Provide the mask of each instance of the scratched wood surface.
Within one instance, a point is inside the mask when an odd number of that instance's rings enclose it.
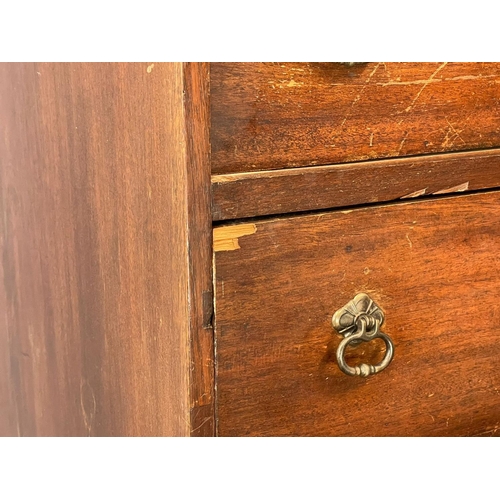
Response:
[[[213,221],[223,220],[342,207],[472,190],[500,187],[500,149],[481,151],[452,153],[405,158],[375,160],[369,163],[356,163],[231,174],[212,176],[213,208]]]
[[[132,435],[213,435],[213,389],[211,317],[211,227],[209,211],[208,110],[207,105],[208,65],[159,64],[5,64],[0,66],[0,168],[2,227],[0,237],[2,256],[0,298],[3,325],[0,329],[0,434],[29,436]]]
[[[348,67],[339,63],[215,63],[211,64],[212,156],[212,173],[217,174],[307,166],[371,159],[484,148],[500,146],[500,63],[445,63],[366,63]]]
[[[224,436],[246,435],[437,436],[497,435],[500,424],[500,303],[497,296],[500,285],[500,192],[490,192],[391,205],[217,227],[215,232],[218,434]],[[361,291],[368,292],[387,314],[383,330],[392,337],[395,347],[395,358],[386,370],[368,379],[349,377],[340,372],[334,356],[340,340],[331,327],[331,315]],[[372,342],[352,350],[347,357],[349,365],[380,361],[383,344]]]

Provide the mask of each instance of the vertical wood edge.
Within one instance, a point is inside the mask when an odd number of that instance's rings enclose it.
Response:
[[[212,247],[210,144],[209,63],[184,63],[184,106],[187,150],[186,155],[188,215],[188,252],[189,264],[190,366],[189,395],[191,436],[215,436],[214,371],[214,347],[212,322],[213,316]]]

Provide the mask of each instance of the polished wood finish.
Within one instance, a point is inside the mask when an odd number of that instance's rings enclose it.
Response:
[[[0,292],[3,325],[0,329],[0,434],[5,435],[39,436],[46,435],[164,435],[213,434],[213,393],[211,309],[208,123],[208,65],[171,63],[165,64],[9,64],[0,65],[0,146],[2,286]]]
[[[344,435],[348,436],[393,435],[496,435],[500,426],[500,343],[498,290],[500,286],[500,192],[450,196],[429,201],[417,200],[390,205],[255,222],[250,232],[248,222],[240,233],[237,225],[217,227],[214,234],[216,253],[216,315],[218,427],[219,435]],[[360,292],[367,292],[385,311],[386,321],[383,329],[394,340],[395,357],[387,369],[368,379],[349,377],[340,372],[334,356],[340,340],[331,327],[332,314]],[[378,362],[382,343],[371,342],[351,351],[348,363]],[[219,240],[235,240],[235,245],[219,247]]]
[[[500,63],[366,63],[349,67],[340,63],[212,63],[211,68],[211,118],[212,174],[220,174],[329,164],[371,159],[496,147],[500,146]]]
[[[212,176],[213,204],[212,212],[214,221],[244,218],[274,214],[307,211],[403,199],[429,195],[491,188],[500,186],[500,149],[483,151],[452,153],[347,164]]]

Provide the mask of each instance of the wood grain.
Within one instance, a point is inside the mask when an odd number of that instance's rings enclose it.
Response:
[[[221,174],[340,163],[371,159],[496,147],[500,146],[500,63],[368,63],[348,67],[339,63],[213,63],[211,67],[212,151],[212,174]]]
[[[497,435],[500,428],[500,343],[498,290],[500,285],[500,192],[490,192],[352,210],[255,222],[256,232],[238,237],[238,250],[216,252],[216,312],[218,432],[221,436],[248,435],[442,436]],[[331,327],[331,315],[361,291],[368,293],[385,311],[384,331],[392,337],[395,347],[395,358],[386,370],[368,379],[345,376],[338,368],[334,355],[340,340]],[[352,351],[347,362],[354,365],[364,361],[377,363],[382,355],[380,343],[372,342]]]
[[[212,176],[213,208],[213,219],[217,221],[275,214],[315,210],[395,200],[422,196],[491,188],[500,186],[500,149],[483,151],[451,153],[410,158],[403,158],[316,167],[310,167]]]
[[[215,401],[213,316],[212,231],[211,208],[209,124],[209,63],[185,63],[184,68],[184,107],[186,131],[186,169],[187,191],[188,229],[189,298],[188,307],[190,327],[191,356],[189,397],[191,406],[190,423],[192,436],[215,436]]]
[[[211,433],[211,394],[199,395],[210,376],[210,311],[202,302],[202,292],[209,292],[207,259],[208,207],[208,165],[206,133],[199,133],[204,124],[187,124],[193,117],[206,120],[203,101],[208,79],[207,67],[158,64],[7,64],[0,65],[0,149],[2,280],[0,295],[2,322],[0,337],[0,432],[4,435],[41,436],[79,436],[190,435],[195,413],[206,413],[200,433]],[[207,356],[204,373],[190,377],[194,357]],[[203,310],[204,320],[192,319]],[[194,338],[204,330],[205,339]],[[198,278],[189,274],[192,266]]]

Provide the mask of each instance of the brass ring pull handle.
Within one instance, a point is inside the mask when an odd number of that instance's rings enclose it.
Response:
[[[384,315],[382,311],[367,294],[362,293],[357,295],[347,304],[333,315],[332,320],[333,328],[337,330],[344,338],[339,345],[336,354],[338,365],[342,372],[348,375],[366,377],[369,375],[378,373],[386,368],[392,360],[394,353],[394,348],[391,337],[379,330],[384,321]],[[386,352],[382,361],[376,365],[362,364],[353,368],[345,362],[344,355],[344,351],[349,344],[356,345],[362,342],[367,342],[375,339],[380,338],[386,343]]]
[[[348,375],[366,377],[369,375],[378,373],[387,367],[393,358],[394,348],[391,340],[389,336],[379,330],[379,322],[376,323],[376,329],[373,334],[367,335],[366,322],[361,320],[361,327],[359,332],[343,339],[338,348],[336,353],[337,361],[342,372]],[[347,364],[344,359],[344,352],[346,347],[351,343],[359,340],[364,341],[369,341],[376,338],[382,338],[386,345],[386,353],[383,360],[379,364],[375,365],[362,364],[353,368]]]

